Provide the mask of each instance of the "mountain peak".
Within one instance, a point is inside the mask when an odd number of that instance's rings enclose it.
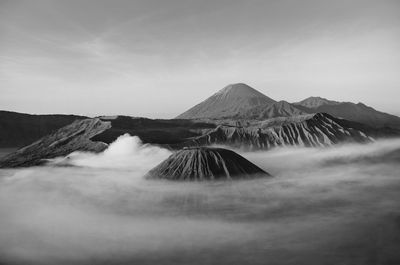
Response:
[[[243,83],[237,83],[235,84],[231,84],[225,87],[216,93],[217,94],[228,96],[233,96],[238,97],[236,96],[246,97],[253,96],[266,97],[265,95],[253,88]]]
[[[275,103],[275,101],[253,88],[243,83],[237,83],[235,84],[231,84],[223,88],[213,95],[177,117],[179,119],[194,119],[205,118],[218,119],[239,117],[250,109],[256,106],[266,105]]]

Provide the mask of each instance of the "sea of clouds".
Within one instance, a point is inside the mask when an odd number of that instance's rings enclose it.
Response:
[[[46,166],[0,171],[0,264],[217,264],[275,264],[400,264],[400,175],[400,139],[382,140],[367,144],[349,144],[326,148],[279,148],[265,152],[240,152],[243,156],[272,174],[272,178],[230,182],[182,183],[142,179],[144,174],[171,154],[169,150],[141,143],[140,138],[124,135],[119,138],[100,154],[76,152],[64,157],[51,160]]]

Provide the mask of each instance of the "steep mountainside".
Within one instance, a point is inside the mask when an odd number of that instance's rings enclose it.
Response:
[[[177,119],[195,119],[208,118],[213,119],[234,118],[242,115],[249,110],[257,106],[264,106],[275,103],[275,101],[256,90],[245,84],[239,83],[235,84],[229,85],[207,99],[177,117]]]
[[[324,146],[344,142],[366,142],[379,137],[400,136],[399,131],[391,129],[376,129],[354,122],[335,118],[327,114],[310,114],[297,116],[276,118],[263,121],[246,122],[244,126],[236,122],[236,125],[219,121],[215,123],[186,120],[156,120],[126,117],[88,119],[74,122],[24,148],[0,160],[0,167],[11,167],[39,165],[46,159],[67,155],[78,150],[99,152],[105,149],[108,143],[113,142],[117,137],[126,133],[139,136],[144,142],[158,145],[171,149],[180,149],[184,147],[205,146],[217,144],[253,150],[268,149],[277,146],[291,145],[308,146]]]
[[[145,177],[152,179],[163,179],[174,180],[193,181],[216,180],[225,180],[249,178],[268,176],[270,175],[246,159],[234,152],[230,150],[219,148],[213,148],[199,147],[197,148],[185,148],[172,154],[171,156],[147,173]]]
[[[256,106],[250,109],[243,114],[240,118],[244,119],[248,119],[263,120],[278,117],[287,117],[307,114],[307,113],[297,108],[291,104],[285,101],[280,101],[272,104],[262,105]]]
[[[314,101],[318,98],[310,98],[293,104],[296,108],[300,109],[305,112],[310,113],[318,113],[322,112],[327,113],[333,116],[342,118],[347,120],[354,121],[366,124],[372,127],[378,128],[383,127],[390,127],[400,129],[400,117],[382,112],[376,110],[362,103],[357,104],[349,102],[339,102],[331,101],[323,99],[319,101]]]
[[[34,115],[5,111],[0,111],[0,148],[9,147],[21,147],[31,143],[52,132],[71,123],[76,120],[83,119],[87,117],[72,115]]]
[[[83,151],[99,152],[104,150],[108,145],[104,143],[91,141],[91,138],[96,135],[111,127],[110,122],[102,121],[98,118],[92,119],[78,120],[35,142],[5,157],[0,160],[0,167],[18,167],[38,165],[43,164],[45,159],[54,158],[60,156],[64,156],[78,150]]]

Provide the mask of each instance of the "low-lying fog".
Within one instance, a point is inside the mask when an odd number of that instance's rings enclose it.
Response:
[[[138,138],[125,135],[115,142],[102,154],[75,153],[66,158],[54,159],[50,166],[0,171],[0,264],[230,264],[400,264],[400,140],[385,140],[366,145],[351,144],[324,149],[290,148],[276,149],[268,152],[240,153],[275,177],[247,181],[204,183],[185,183],[143,180],[141,176],[171,154],[168,150],[141,144]]]

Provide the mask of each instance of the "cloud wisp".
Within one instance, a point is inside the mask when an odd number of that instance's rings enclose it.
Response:
[[[85,167],[105,169],[117,169],[132,170],[142,172],[150,169],[168,157],[171,153],[169,150],[148,144],[143,144],[138,136],[131,136],[128,134],[124,134],[116,139],[105,151],[98,154],[87,152],[79,152],[81,151],[74,152],[67,156],[49,160],[49,165],[81,166]]]

